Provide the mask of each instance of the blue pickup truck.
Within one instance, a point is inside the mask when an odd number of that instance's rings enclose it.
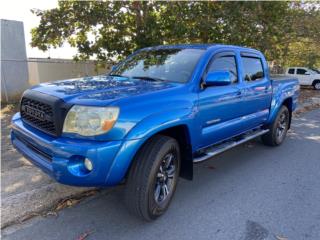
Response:
[[[152,220],[163,214],[168,207],[174,193],[179,177],[191,180],[193,176],[193,164],[209,159],[226,150],[259,136],[266,145],[277,146],[283,142],[290,127],[292,112],[296,109],[299,90],[298,80],[290,78],[271,79],[267,63],[263,54],[257,50],[235,46],[208,44],[192,44],[188,45],[169,45],[146,48],[137,51],[114,67],[108,75],[65,80],[41,84],[25,91],[21,99],[20,112],[13,116],[11,137],[13,145],[27,158],[60,183],[79,186],[110,186],[125,182],[125,203],[131,212],[145,220]]]

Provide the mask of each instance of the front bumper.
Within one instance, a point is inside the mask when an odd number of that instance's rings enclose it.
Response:
[[[99,141],[74,139],[62,137],[54,138],[26,124],[22,121],[19,112],[12,119],[11,141],[15,148],[29,160],[59,182],[64,184],[78,186],[108,186],[115,185],[123,179],[129,167],[135,153],[140,146],[140,140],[114,141],[103,142]],[[83,162],[86,157],[93,162],[93,170],[89,172],[84,167]]]

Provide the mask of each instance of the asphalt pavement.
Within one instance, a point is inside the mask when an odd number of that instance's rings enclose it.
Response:
[[[265,146],[258,140],[253,141],[228,151],[208,161],[195,165],[194,181],[188,181],[180,179],[176,193],[170,207],[165,215],[152,223],[146,223],[130,215],[126,210],[122,201],[123,187],[117,187],[110,191],[103,191],[97,195],[85,200],[76,206],[60,211],[58,217],[37,217],[21,225],[17,225],[4,229],[2,239],[42,239],[128,239],[132,240],[139,239],[185,239],[262,240],[268,239],[285,240],[302,240],[307,239],[320,240],[320,109],[304,114],[293,120],[289,135],[283,145],[274,148]]]

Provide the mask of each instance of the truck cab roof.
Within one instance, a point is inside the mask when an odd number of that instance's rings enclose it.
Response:
[[[161,45],[143,48],[137,51],[143,51],[165,49],[200,49],[207,50],[213,48],[228,48],[233,50],[248,51],[256,53],[260,53],[260,52],[254,49],[246,47],[237,46],[233,45],[229,45],[212,43],[203,44],[199,43],[200,44],[177,44]]]

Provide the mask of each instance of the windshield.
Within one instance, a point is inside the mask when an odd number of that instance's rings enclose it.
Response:
[[[316,68],[311,68],[312,71],[316,74],[320,74],[320,70],[314,69]]]
[[[160,49],[158,50],[142,51],[134,55],[126,60],[118,66],[115,70],[110,73],[110,75],[119,75],[132,78],[153,79],[157,80],[179,82],[183,83],[187,82],[190,78],[196,65],[204,50],[200,49]]]

